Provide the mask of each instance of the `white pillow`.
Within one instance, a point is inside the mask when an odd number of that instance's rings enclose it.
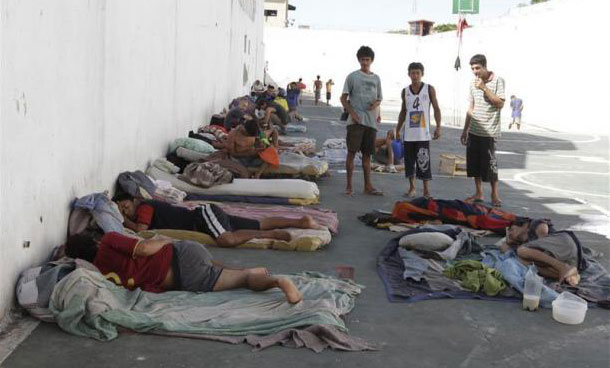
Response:
[[[441,251],[446,249],[453,243],[454,239],[444,233],[436,232],[421,232],[423,233],[410,234],[403,236],[399,241],[399,246],[409,249],[428,251]]]

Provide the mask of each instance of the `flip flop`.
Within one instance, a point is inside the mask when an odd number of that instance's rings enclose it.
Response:
[[[492,204],[493,207],[496,208],[501,208],[502,204],[502,201],[493,201]]]
[[[412,199],[416,197],[416,193],[411,194],[407,193],[403,193],[403,195],[402,196],[409,199]]]
[[[474,203],[481,204],[485,202],[483,201],[485,200],[476,198],[473,196],[471,196],[465,199],[464,200],[465,203]]]
[[[367,195],[380,196],[384,196],[384,193],[381,191],[376,189],[372,189],[374,190],[368,191],[363,192]]]
[[[352,197],[354,196],[354,194],[352,190],[348,191],[346,190],[344,193],[345,196]]]

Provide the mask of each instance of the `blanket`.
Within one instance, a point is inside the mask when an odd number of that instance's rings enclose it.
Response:
[[[103,341],[114,340],[118,335],[118,326],[139,332],[160,333],[173,333],[193,336],[210,335],[238,336],[275,334],[281,331],[315,325],[336,327],[338,331],[347,332],[342,316],[350,312],[355,307],[355,299],[363,287],[353,282],[335,279],[318,273],[306,272],[289,276],[303,294],[303,301],[295,305],[287,303],[281,291],[277,289],[257,292],[241,289],[220,292],[200,293],[173,291],[158,294],[145,292],[139,289],[133,291],[117,286],[103,277],[100,273],[83,269],[77,269],[61,280],[56,286],[51,297],[50,307],[60,327],[70,333]]]
[[[423,221],[440,220],[444,223],[463,225],[476,229],[490,230],[498,234],[504,235],[506,228],[510,226],[516,219],[516,215],[496,208],[490,208],[482,204],[470,204],[460,200],[443,200],[421,197],[408,201],[399,201],[395,203],[392,213],[392,216],[400,222],[411,223]]]
[[[320,225],[328,228],[334,234],[338,234],[339,222],[338,217],[336,212],[332,210],[318,207],[267,205],[246,204],[238,203],[217,203],[224,211],[231,215],[245,217],[258,220],[267,217],[273,217],[298,218],[307,215],[311,216]],[[203,202],[195,201],[182,202],[187,207],[192,208],[201,204]]]
[[[281,152],[279,156],[279,167],[267,167],[262,174],[290,175],[303,175],[319,177],[328,171],[328,162],[316,158],[312,158],[293,152]],[[248,170],[252,172],[257,172],[260,167],[249,167]]]
[[[269,239],[252,239],[245,243],[236,247],[238,248],[265,249],[286,250],[306,252],[319,250],[329,244],[332,239],[330,232],[326,229],[321,230],[305,229],[288,228],[284,230],[291,234],[291,239],[289,242],[281,240]],[[167,236],[179,240],[190,240],[207,245],[216,245],[215,240],[210,236],[204,233],[194,231],[167,229],[158,229],[156,230],[148,230],[139,232],[138,235],[145,238],[150,238],[157,234]]]
[[[304,206],[318,204],[318,199],[285,198],[265,196],[230,195],[210,195],[199,193],[191,193],[184,199],[187,201],[203,201],[226,202],[237,202],[254,204],[295,205]]]
[[[431,299],[453,298],[458,299],[477,299],[514,302],[520,302],[527,268],[516,256],[513,251],[502,253],[494,246],[482,247],[472,246],[461,249],[454,261],[475,260],[498,271],[508,286],[496,296],[489,296],[482,292],[474,293],[465,289],[456,282],[443,276],[443,271],[453,263],[449,261],[426,259],[416,252],[406,250],[399,246],[399,241],[404,236],[420,228],[405,232],[390,240],[377,258],[378,273],[383,281],[389,301],[408,303]],[[569,291],[578,295],[592,303],[607,304],[610,299],[610,275],[601,264],[594,259],[590,250],[582,246],[587,268],[580,271],[581,281],[577,287],[561,285],[551,280],[545,280],[540,301],[541,306],[548,308],[561,291]],[[435,226],[427,225],[428,229],[437,229],[446,233],[447,225]]]

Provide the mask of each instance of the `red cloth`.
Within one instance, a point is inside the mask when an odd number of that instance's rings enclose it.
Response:
[[[116,284],[130,289],[134,289],[138,287],[145,291],[154,292],[163,292],[162,284],[166,277],[170,269],[173,255],[173,248],[171,244],[166,244],[156,253],[150,256],[133,259],[132,255],[138,239],[114,232],[104,234],[101,240],[98,251],[93,263],[101,272],[105,277]]]
[[[272,167],[274,168],[278,168],[280,164],[280,160],[279,155],[275,147],[272,146],[267,148],[263,151],[258,153],[261,160],[267,163]]]
[[[152,223],[153,213],[154,215],[154,209],[151,205],[147,204],[140,204],[136,210],[136,223],[139,224],[144,224],[148,226]]]
[[[306,85],[305,84],[301,82],[297,82],[297,88],[301,90],[302,90],[306,89]]]

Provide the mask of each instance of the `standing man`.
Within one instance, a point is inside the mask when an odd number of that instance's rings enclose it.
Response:
[[[498,170],[495,149],[497,139],[500,135],[500,113],[505,101],[505,84],[503,79],[487,69],[487,61],[485,55],[477,54],[471,58],[470,63],[475,79],[471,85],[469,98],[470,102],[460,143],[467,146],[467,177],[474,177],[475,187],[475,194],[467,198],[465,202],[483,202],[484,198],[482,186],[482,182],[490,182],[491,188],[491,202],[494,207],[501,207],[501,202],[498,192]]]
[[[374,154],[377,129],[376,125],[379,115],[379,107],[382,100],[382,90],[379,76],[370,71],[370,67],[374,59],[374,52],[369,46],[361,46],[356,55],[361,68],[349,74],[346,79],[340,101],[349,115],[346,140],[348,152],[346,162],[347,179],[346,190],[346,195],[353,196],[352,179],[355,155],[358,151],[362,151],[362,164],[364,175],[364,193],[371,195],[384,195],[381,191],[374,188],[371,182],[371,155]]]
[[[297,83],[297,87],[299,91],[299,97],[298,104],[301,105],[302,105],[302,94],[305,89],[306,89],[306,85],[302,82],[302,78],[299,78],[298,82]]]
[[[331,78],[326,83],[326,97],[328,107],[331,97],[331,90],[334,83]]]
[[[405,174],[409,181],[409,188],[405,195],[408,199],[416,196],[415,178],[422,180],[423,184],[423,197],[430,198],[429,182],[432,178],[430,160],[430,152],[429,148],[431,136],[429,131],[430,119],[430,105],[433,106],[436,125],[433,137],[436,141],[441,135],[441,114],[436,95],[435,89],[431,85],[423,83],[424,67],[421,63],[415,62],[408,65],[408,73],[412,83],[401,91],[402,105],[396,129],[396,136],[400,135],[404,123],[408,118],[408,123],[405,127],[403,135],[404,149]]]
[[[320,80],[320,76],[318,75],[316,80],[314,82],[314,91],[315,101],[315,105],[317,105],[321,95],[322,85],[322,81]]]
[[[522,99],[517,98],[515,95],[512,95],[511,98],[510,106],[512,110],[512,121],[509,125],[509,130],[511,129],[514,124],[518,125],[517,126],[517,129],[520,130],[521,118],[521,116],[523,108],[523,103]]]

